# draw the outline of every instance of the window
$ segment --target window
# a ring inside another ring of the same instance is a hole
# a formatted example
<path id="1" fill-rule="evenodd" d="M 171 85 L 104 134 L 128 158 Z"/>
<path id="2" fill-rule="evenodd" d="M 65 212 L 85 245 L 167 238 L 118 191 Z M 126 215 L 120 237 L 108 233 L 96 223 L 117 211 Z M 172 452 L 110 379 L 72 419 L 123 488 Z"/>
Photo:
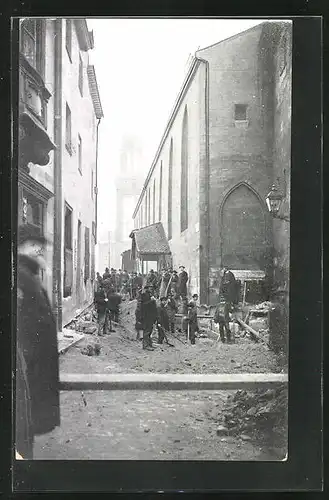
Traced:
<path id="1" fill-rule="evenodd" d="M 185 108 L 182 130 L 182 137 L 181 160 L 181 232 L 187 229 L 188 225 L 188 119 L 187 108 Z"/>
<path id="2" fill-rule="evenodd" d="M 68 19 L 66 21 L 66 49 L 69 56 L 70 61 L 72 62 L 72 20 Z"/>
<path id="3" fill-rule="evenodd" d="M 235 104 L 235 121 L 246 121 L 247 119 L 247 105 L 243 104 Z"/>
<path id="4" fill-rule="evenodd" d="M 94 173 L 92 169 L 91 174 L 91 197 L 93 200 L 94 196 Z"/>
<path id="5" fill-rule="evenodd" d="M 38 234 L 43 235 L 44 233 L 44 214 L 45 206 L 43 202 L 33 195 L 28 191 L 24 189 L 22 195 L 22 223 L 27 223 L 34 226 L 37 230 Z"/>
<path id="6" fill-rule="evenodd" d="M 80 54 L 79 56 L 79 75 L 78 84 L 81 96 L 83 96 L 83 64 L 82 59 Z"/>
<path id="7" fill-rule="evenodd" d="M 66 148 L 70 155 L 72 155 L 72 145 L 71 122 L 71 111 L 67 103 L 66 106 L 66 129 L 65 144 Z"/>
<path id="8" fill-rule="evenodd" d="M 41 76 L 44 76 L 44 64 L 45 60 L 44 41 L 44 20 L 38 19 L 30 19 L 22 20 L 20 35 L 20 50 L 30 65 L 38 71 Z"/>
<path id="9" fill-rule="evenodd" d="M 85 285 L 90 276 L 90 241 L 89 228 L 87 227 L 85 227 L 85 264 L 84 279 Z"/>
<path id="10" fill-rule="evenodd" d="M 82 175 L 82 142 L 81 137 L 82 136 L 78 135 L 78 169 L 81 175 Z"/>
<path id="11" fill-rule="evenodd" d="M 156 192 L 156 181 L 154 178 L 153 187 L 153 223 L 155 223 L 155 208 Z"/>
<path id="12" fill-rule="evenodd" d="M 147 211 L 148 199 L 147 192 L 146 190 L 145 199 L 145 203 L 144 207 L 145 211 L 144 217 L 145 221 L 144 219 L 144 225 L 147 226 Z"/>
<path id="13" fill-rule="evenodd" d="M 161 160 L 160 167 L 160 176 L 159 193 L 159 221 L 161 221 L 162 213 L 162 186 L 163 168 L 162 162 Z"/>
<path id="14" fill-rule="evenodd" d="M 172 181 L 173 159 L 173 140 L 171 139 L 170 146 L 169 157 L 169 161 L 168 182 L 168 239 L 169 241 L 172 237 Z"/>
<path id="15" fill-rule="evenodd" d="M 72 295 L 73 277 L 73 267 L 72 234 L 72 210 L 66 203 L 65 205 L 64 233 L 64 288 L 63 293 L 64 297 L 68 297 Z"/>

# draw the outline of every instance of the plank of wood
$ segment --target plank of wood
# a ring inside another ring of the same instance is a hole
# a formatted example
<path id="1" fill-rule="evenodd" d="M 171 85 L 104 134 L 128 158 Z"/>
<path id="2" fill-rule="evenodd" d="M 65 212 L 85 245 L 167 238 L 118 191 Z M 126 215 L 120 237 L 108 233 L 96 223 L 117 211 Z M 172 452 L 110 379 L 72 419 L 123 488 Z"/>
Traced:
<path id="1" fill-rule="evenodd" d="M 258 332 L 257 332 L 243 321 L 240 319 L 236 317 L 235 320 L 245 329 L 252 335 L 252 337 L 256 339 L 257 341 L 260 340 L 260 336 L 259 336 Z"/>
<path id="2" fill-rule="evenodd" d="M 214 316 L 208 315 L 197 315 L 197 318 L 202 319 L 207 319 L 211 320 L 215 317 Z M 174 315 L 176 316 L 175 317 L 181 318 L 185 316 L 187 316 L 179 313 Z"/>
<path id="3" fill-rule="evenodd" d="M 250 390 L 264 388 L 272 388 L 288 382 L 288 374 L 263 373 L 251 374 L 152 374 L 148 373 L 144 374 L 73 374 L 63 373 L 60 378 L 60 390 L 65 391 L 108 390 L 235 390 L 239 389 Z"/>

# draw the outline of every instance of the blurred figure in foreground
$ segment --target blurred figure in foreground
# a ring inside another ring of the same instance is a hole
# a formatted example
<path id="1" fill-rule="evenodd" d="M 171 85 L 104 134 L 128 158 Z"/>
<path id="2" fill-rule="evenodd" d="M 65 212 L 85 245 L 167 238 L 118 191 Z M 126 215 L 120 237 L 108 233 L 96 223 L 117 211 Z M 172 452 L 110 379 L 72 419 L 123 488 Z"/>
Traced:
<path id="1" fill-rule="evenodd" d="M 16 384 L 16 450 L 23 459 L 33 459 L 33 445 L 35 436 L 48 433 L 60 424 L 59 389 L 59 359 L 57 341 L 57 329 L 50 302 L 40 278 L 40 268 L 42 264 L 42 252 L 47 243 L 46 239 L 38 234 L 38 229 L 31 225 L 25 224 L 18 229 L 17 295 L 17 329 Z"/>

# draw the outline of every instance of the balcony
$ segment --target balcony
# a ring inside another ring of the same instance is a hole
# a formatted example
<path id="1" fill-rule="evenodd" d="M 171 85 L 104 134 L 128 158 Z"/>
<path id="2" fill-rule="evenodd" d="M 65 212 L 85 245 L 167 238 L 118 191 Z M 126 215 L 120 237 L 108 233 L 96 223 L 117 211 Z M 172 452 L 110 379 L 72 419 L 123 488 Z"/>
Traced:
<path id="1" fill-rule="evenodd" d="M 40 75 L 24 56 L 20 54 L 19 98 L 20 132 L 20 159 L 21 165 L 24 169 L 28 170 L 27 164 L 30 162 L 41 165 L 47 165 L 49 162 L 49 152 L 56 147 L 50 138 L 47 132 L 47 105 L 51 95 L 47 89 Z"/>

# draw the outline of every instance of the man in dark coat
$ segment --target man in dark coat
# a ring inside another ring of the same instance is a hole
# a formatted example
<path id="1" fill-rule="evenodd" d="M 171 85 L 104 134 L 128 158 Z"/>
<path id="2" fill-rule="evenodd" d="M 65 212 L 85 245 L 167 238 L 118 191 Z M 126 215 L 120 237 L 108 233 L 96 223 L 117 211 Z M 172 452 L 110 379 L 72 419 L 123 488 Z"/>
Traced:
<path id="1" fill-rule="evenodd" d="M 103 275 L 103 278 L 104 280 L 110 278 L 111 276 L 110 272 L 108 267 L 107 266 Z"/>
<path id="2" fill-rule="evenodd" d="M 143 277 L 141 273 L 135 273 L 136 275 L 135 279 L 137 290 L 138 291 L 140 291 L 142 289 L 143 285 Z"/>
<path id="3" fill-rule="evenodd" d="M 110 314 L 111 320 L 112 320 L 118 324 L 120 308 L 121 298 L 120 294 L 116 293 L 114 288 L 110 288 L 108 295 L 108 307 Z"/>
<path id="4" fill-rule="evenodd" d="M 107 333 L 108 321 L 108 299 L 103 284 L 100 284 L 99 289 L 95 292 L 94 297 L 94 303 L 97 314 L 98 326 L 98 335 L 101 336 Z"/>
<path id="5" fill-rule="evenodd" d="M 157 319 L 158 341 L 159 344 L 163 344 L 164 339 L 166 338 L 166 334 L 169 330 L 169 320 L 168 313 L 166 307 L 166 297 L 161 297 L 160 299 L 160 303 L 157 309 L 158 314 Z"/>
<path id="6" fill-rule="evenodd" d="M 223 343 L 227 341 L 229 344 L 231 341 L 231 332 L 229 328 L 229 318 L 227 318 L 227 312 L 226 315 L 222 312 L 222 307 L 220 303 L 216 306 L 216 309 L 214 315 L 214 322 L 219 325 L 219 328 L 220 338 Z"/>
<path id="7" fill-rule="evenodd" d="M 220 293 L 223 297 L 225 302 L 224 311 L 224 317 L 225 323 L 228 327 L 230 317 L 229 315 L 237 301 L 237 286 L 235 277 L 233 273 L 229 270 L 226 265 L 223 269 L 223 274 L 220 287 Z"/>
<path id="8" fill-rule="evenodd" d="M 172 273 L 171 281 L 170 286 L 171 291 L 174 293 L 174 297 L 178 296 L 177 295 L 178 289 L 178 275 L 176 270 L 173 270 Z"/>
<path id="9" fill-rule="evenodd" d="M 187 295 L 187 290 L 188 274 L 185 270 L 185 267 L 183 266 L 179 266 L 180 272 L 178 276 L 177 289 L 178 287 L 178 294 L 182 299 L 186 297 Z"/>
<path id="10" fill-rule="evenodd" d="M 188 340 L 190 340 L 191 344 L 194 345 L 195 343 L 196 334 L 199 330 L 197 314 L 197 307 L 198 295 L 194 294 L 191 301 L 188 304 L 188 322 L 189 336 Z"/>
<path id="11" fill-rule="evenodd" d="M 233 272 L 228 269 L 228 267 L 224 267 L 223 269 L 223 273 L 220 286 L 220 293 L 223 297 L 226 302 L 235 303 L 236 301 L 236 293 L 237 289 L 235 276 L 234 276 Z"/>
<path id="12" fill-rule="evenodd" d="M 141 316 L 143 332 L 143 349 L 148 350 L 153 350 L 151 337 L 153 326 L 157 319 L 157 308 L 155 298 L 151 295 L 150 290 L 150 286 L 146 285 L 143 292 L 141 296 Z"/>
<path id="13" fill-rule="evenodd" d="M 157 284 L 157 278 L 156 274 L 155 274 L 153 269 L 151 269 L 147 276 L 146 280 L 146 284 L 154 291 L 156 290 Z"/>
<path id="14" fill-rule="evenodd" d="M 143 328 L 142 327 L 141 307 L 141 299 L 142 291 L 140 288 L 137 294 L 137 303 L 135 313 L 135 329 L 137 333 L 136 336 L 136 340 L 142 340 L 141 336 L 140 338 L 140 333 Z"/>
<path id="15" fill-rule="evenodd" d="M 57 339 L 57 329 L 50 302 L 39 275 L 40 269 L 39 257 L 42 253 L 42 248 L 47 243 L 34 226 L 25 223 L 19 228 L 18 235 L 17 297 L 17 358 L 16 381 L 16 451 L 25 459 L 32 459 L 34 437 L 51 431 L 60 424 L 59 389 L 59 367 Z"/>
<path id="16" fill-rule="evenodd" d="M 175 298 L 175 292 L 171 290 L 171 293 L 168 299 L 167 304 L 167 309 L 169 321 L 169 325 L 171 333 L 175 333 L 175 315 L 176 315 L 178 311 L 178 307 Z"/>

